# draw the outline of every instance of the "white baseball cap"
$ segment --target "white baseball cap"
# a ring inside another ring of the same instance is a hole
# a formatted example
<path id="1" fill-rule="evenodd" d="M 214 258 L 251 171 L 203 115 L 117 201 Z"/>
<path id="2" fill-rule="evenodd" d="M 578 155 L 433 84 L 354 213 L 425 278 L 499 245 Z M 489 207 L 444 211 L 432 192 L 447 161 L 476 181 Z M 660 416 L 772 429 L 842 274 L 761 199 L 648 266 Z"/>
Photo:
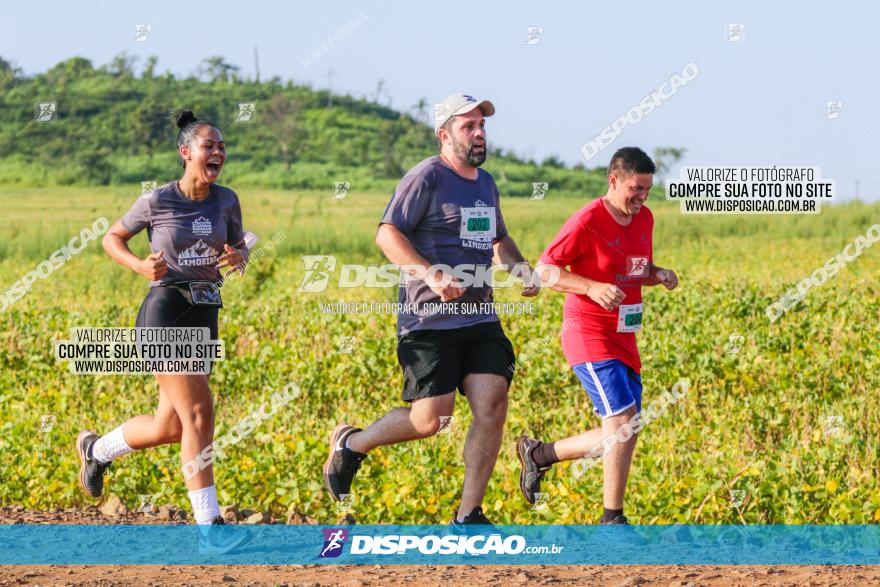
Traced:
<path id="1" fill-rule="evenodd" d="M 455 116 L 465 114 L 474 109 L 479 107 L 485 117 L 492 116 L 495 112 L 495 108 L 492 102 L 488 100 L 478 100 L 469 94 L 457 93 L 449 96 L 439 103 L 435 103 L 434 122 L 435 133 L 450 119 Z"/>

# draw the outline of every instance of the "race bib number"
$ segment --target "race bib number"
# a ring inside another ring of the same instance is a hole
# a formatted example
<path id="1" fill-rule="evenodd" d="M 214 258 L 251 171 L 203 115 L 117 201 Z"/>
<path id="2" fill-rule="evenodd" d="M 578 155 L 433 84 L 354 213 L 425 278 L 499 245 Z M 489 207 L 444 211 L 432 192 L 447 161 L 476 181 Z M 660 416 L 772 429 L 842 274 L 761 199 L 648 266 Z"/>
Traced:
<path id="1" fill-rule="evenodd" d="M 496 236 L 496 220 L 495 207 L 480 207 L 464 208 L 460 208 L 461 215 L 460 238 L 464 240 L 487 241 L 493 240 Z"/>
<path id="2" fill-rule="evenodd" d="M 617 332 L 624 333 L 631 333 L 641 331 L 642 322 L 643 304 L 638 304 L 620 305 L 618 309 L 618 317 Z"/>

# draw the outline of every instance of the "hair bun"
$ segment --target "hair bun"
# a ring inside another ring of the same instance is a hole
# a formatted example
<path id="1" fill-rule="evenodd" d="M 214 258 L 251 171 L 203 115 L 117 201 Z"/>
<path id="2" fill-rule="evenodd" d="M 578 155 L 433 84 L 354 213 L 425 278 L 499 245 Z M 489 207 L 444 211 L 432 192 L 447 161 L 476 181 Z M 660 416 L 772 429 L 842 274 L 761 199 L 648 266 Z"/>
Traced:
<path id="1" fill-rule="evenodd" d="M 183 110 L 177 115 L 176 122 L 178 128 L 182 129 L 196 120 L 196 118 L 193 112 L 189 110 Z"/>

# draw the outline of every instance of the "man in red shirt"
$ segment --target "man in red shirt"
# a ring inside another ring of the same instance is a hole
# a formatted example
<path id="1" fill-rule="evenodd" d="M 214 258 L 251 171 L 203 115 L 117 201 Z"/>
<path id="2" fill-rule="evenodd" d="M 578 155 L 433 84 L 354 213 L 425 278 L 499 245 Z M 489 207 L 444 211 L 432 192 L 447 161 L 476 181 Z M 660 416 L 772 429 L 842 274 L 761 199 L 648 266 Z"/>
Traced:
<path id="1" fill-rule="evenodd" d="M 521 464 L 520 487 L 525 499 L 534 504 L 545 473 L 556 462 L 604 455 L 604 512 L 601 520 L 602 524 L 627 524 L 623 509 L 624 492 L 640 423 L 642 387 L 640 374 L 641 366 L 635 335 L 642 325 L 642 285 L 663 285 L 671 291 L 678 283 L 676 273 L 653 264 L 652 245 L 653 215 L 644 204 L 648 198 L 655 170 L 654 162 L 640 148 L 628 147 L 617 150 L 608 166 L 608 192 L 582 208 L 569 218 L 542 256 L 538 270 L 545 279 L 559 269 L 559 279 L 551 288 L 567 294 L 563 310 L 564 322 L 561 338 L 564 354 L 591 398 L 602 425 L 579 435 L 552 442 L 542 442 L 523 435 L 517 441 L 517 453 Z M 542 270 L 542 266 L 555 266 L 553 270 Z"/>

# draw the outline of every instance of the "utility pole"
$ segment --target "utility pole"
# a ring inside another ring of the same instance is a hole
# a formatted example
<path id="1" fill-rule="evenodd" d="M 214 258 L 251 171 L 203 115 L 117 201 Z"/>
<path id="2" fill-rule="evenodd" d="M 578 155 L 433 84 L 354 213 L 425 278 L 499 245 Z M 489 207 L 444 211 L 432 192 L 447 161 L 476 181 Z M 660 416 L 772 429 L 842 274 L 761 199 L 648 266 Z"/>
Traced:
<path id="1" fill-rule="evenodd" d="M 254 57 L 256 77 L 256 83 L 260 83 L 260 73 L 258 55 L 258 50 L 256 45 L 254 45 Z"/>
<path id="2" fill-rule="evenodd" d="M 331 66 L 331 68 L 329 68 L 326 76 L 328 79 L 328 106 L 333 106 L 333 84 L 332 84 L 335 73 Z"/>

